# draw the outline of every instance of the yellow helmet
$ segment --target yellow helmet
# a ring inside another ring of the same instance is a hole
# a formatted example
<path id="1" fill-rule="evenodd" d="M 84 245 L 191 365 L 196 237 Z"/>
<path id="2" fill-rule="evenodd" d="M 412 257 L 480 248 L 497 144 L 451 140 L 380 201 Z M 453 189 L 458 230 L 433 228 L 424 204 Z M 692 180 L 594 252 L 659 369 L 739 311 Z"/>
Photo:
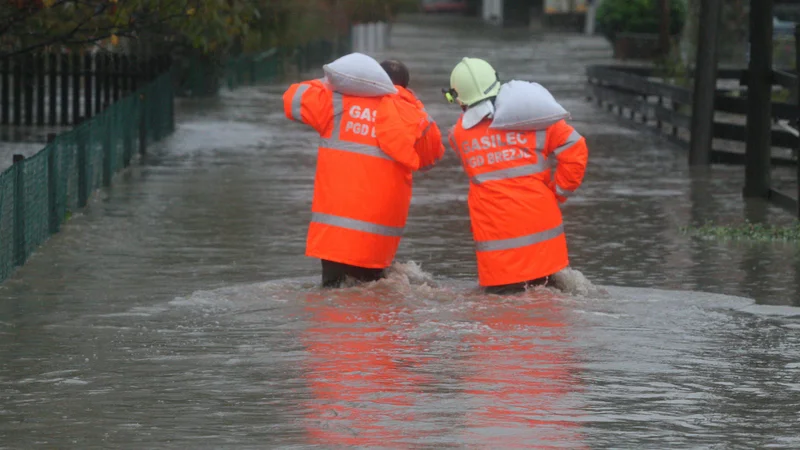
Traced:
<path id="1" fill-rule="evenodd" d="M 457 100 L 462 104 L 467 106 L 471 106 L 491 97 L 497 96 L 501 88 L 501 84 L 494 68 L 487 62 L 481 59 L 465 57 L 455 66 L 451 74 L 450 81 L 451 89 L 455 91 Z"/>

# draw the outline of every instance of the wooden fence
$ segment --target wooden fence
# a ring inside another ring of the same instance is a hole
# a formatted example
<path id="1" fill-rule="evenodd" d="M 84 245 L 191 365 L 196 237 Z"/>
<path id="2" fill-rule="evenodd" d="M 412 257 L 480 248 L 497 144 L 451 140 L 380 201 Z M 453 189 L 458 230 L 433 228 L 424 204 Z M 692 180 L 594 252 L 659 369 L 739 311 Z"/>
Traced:
<path id="1" fill-rule="evenodd" d="M 167 55 L 146 59 L 128 55 L 102 53 L 94 54 L 39 53 L 0 59 L 0 125 L 29 126 L 71 126 L 97 114 L 116 101 L 154 79 L 170 67 L 170 59 Z"/>
<path id="2" fill-rule="evenodd" d="M 656 78 L 652 68 L 611 66 L 591 66 L 587 68 L 588 86 L 588 97 L 610 111 L 614 111 L 647 129 L 660 133 L 673 143 L 688 148 L 691 125 L 692 90 L 667 83 Z M 771 163 L 777 166 L 798 166 L 798 190 L 796 197 L 770 188 L 768 199 L 800 216 L 800 167 L 797 163 L 797 151 L 800 146 L 800 138 L 790 124 L 795 124 L 800 114 L 800 109 L 796 104 L 781 102 L 772 102 L 772 120 L 782 125 L 784 129 L 773 129 L 771 133 L 772 147 L 794 150 L 794 156 L 771 156 Z M 716 121 L 713 126 L 713 138 L 745 143 L 747 131 L 744 119 L 748 110 L 748 101 L 745 95 L 732 96 L 733 90 L 717 89 L 714 102 L 715 112 L 741 116 L 740 123 Z M 711 163 L 732 164 L 747 164 L 745 153 L 727 150 L 711 149 Z M 747 84 L 747 71 L 739 69 L 719 69 L 718 80 L 737 80 L 741 86 Z M 774 70 L 773 83 L 797 91 L 797 75 Z M 772 148 L 762 150 L 772 153 Z"/>

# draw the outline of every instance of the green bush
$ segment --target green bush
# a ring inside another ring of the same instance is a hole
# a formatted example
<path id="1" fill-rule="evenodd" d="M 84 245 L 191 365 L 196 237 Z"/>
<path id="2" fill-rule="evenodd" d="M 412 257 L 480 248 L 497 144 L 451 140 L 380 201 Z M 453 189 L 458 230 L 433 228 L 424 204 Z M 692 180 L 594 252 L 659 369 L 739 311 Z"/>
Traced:
<path id="1" fill-rule="evenodd" d="M 610 42 L 614 43 L 616 33 L 647 33 L 651 34 L 658 33 L 660 28 L 660 12 L 657 0 L 603 0 L 596 13 L 596 21 L 598 29 Z M 686 20 L 687 6 L 685 0 L 670 0 L 670 33 L 673 37 L 682 31 Z"/>
<path id="2" fill-rule="evenodd" d="M 747 221 L 743 223 L 725 226 L 721 225 L 715 225 L 711 222 L 707 222 L 701 226 L 681 227 L 681 231 L 686 235 L 695 236 L 706 239 L 735 240 L 767 241 L 780 242 L 795 242 L 800 241 L 800 223 L 796 223 L 788 226 L 778 226 L 754 223 Z"/>

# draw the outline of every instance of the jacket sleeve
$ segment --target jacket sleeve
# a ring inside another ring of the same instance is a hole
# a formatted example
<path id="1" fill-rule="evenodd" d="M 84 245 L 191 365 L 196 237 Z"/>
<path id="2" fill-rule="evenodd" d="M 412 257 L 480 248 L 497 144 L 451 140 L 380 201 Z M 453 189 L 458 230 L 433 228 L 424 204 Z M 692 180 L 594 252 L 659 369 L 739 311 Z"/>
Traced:
<path id="1" fill-rule="evenodd" d="M 326 133 L 327 129 L 332 123 L 333 115 L 332 92 L 321 80 L 314 80 L 292 84 L 283 95 L 284 111 L 287 118 L 310 126 L 322 135 Z"/>
<path id="2" fill-rule="evenodd" d="M 424 122 L 424 128 L 420 134 L 415 146 L 420 158 L 420 171 L 426 172 L 440 162 L 444 155 L 445 149 L 442 140 L 441 131 L 433 118 L 426 114 L 426 118 Z"/>
<path id="3" fill-rule="evenodd" d="M 453 126 L 449 128 L 448 133 L 448 142 L 450 146 L 453 151 L 459 158 L 460 160 L 459 150 L 457 144 L 457 139 L 455 135 L 455 126 Z"/>
<path id="4" fill-rule="evenodd" d="M 443 144 L 441 131 L 435 121 L 427 112 L 423 103 L 412 92 L 414 103 L 419 111 L 424 120 L 420 121 L 416 135 L 415 148 L 420 160 L 420 172 L 427 172 L 440 162 L 444 155 L 445 149 Z"/>
<path id="5" fill-rule="evenodd" d="M 579 188 L 583 181 L 585 170 L 588 160 L 588 149 L 585 138 L 578 133 L 574 128 L 562 120 L 550 127 L 547 137 L 547 154 L 555 157 L 556 161 L 555 173 L 550 185 L 558 200 L 562 203 Z"/>
<path id="6" fill-rule="evenodd" d="M 417 130 L 420 126 L 419 113 L 415 106 L 401 99 L 396 95 L 386 95 L 381 101 L 376 116 L 375 128 L 377 140 L 382 151 L 399 163 L 413 171 L 420 170 L 420 158 L 415 149 Z"/>

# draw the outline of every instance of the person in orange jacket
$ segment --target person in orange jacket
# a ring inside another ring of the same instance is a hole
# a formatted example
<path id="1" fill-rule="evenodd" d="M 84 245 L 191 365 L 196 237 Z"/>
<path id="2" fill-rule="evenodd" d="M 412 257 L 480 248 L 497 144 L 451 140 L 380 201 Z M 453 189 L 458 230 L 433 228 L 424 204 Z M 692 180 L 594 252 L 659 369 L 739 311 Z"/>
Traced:
<path id="1" fill-rule="evenodd" d="M 586 140 L 563 119 L 569 116 L 543 87 L 536 84 L 517 81 L 501 84 L 494 68 L 485 60 L 465 57 L 451 72 L 450 91 L 445 91 L 448 100 L 458 102 L 464 111 L 449 135 L 450 144 L 459 157 L 470 182 L 468 201 L 473 235 L 476 246 L 479 284 L 491 293 L 509 293 L 523 290 L 530 286 L 546 284 L 552 275 L 569 266 L 567 246 L 559 204 L 564 202 L 582 183 L 588 158 Z"/>
<path id="2" fill-rule="evenodd" d="M 408 87 L 410 80 L 410 72 L 402 62 L 395 60 L 386 60 L 381 63 L 381 67 L 387 72 L 398 91 L 398 99 L 382 102 L 378 116 L 378 133 L 379 140 L 383 136 L 384 140 L 391 139 L 396 135 L 393 139 L 405 139 L 405 146 L 413 146 L 420 159 L 420 171 L 425 172 L 431 169 L 442 159 L 445 151 L 440 130 L 433 119 L 427 114 L 424 105 Z"/>
<path id="3" fill-rule="evenodd" d="M 322 263 L 322 286 L 338 287 L 349 277 L 363 282 L 381 279 L 394 258 L 405 226 L 412 193 L 412 173 L 439 160 L 444 152 L 440 133 L 433 119 L 412 101 L 413 95 L 402 86 L 395 86 L 389 74 L 371 57 L 355 52 L 324 66 L 325 78 L 292 84 L 283 97 L 286 118 L 308 125 L 318 132 L 322 140 L 318 148 L 311 221 L 307 234 L 306 256 L 320 259 Z M 403 74 L 392 74 L 398 80 Z M 427 151 L 433 154 L 419 154 Z"/>

